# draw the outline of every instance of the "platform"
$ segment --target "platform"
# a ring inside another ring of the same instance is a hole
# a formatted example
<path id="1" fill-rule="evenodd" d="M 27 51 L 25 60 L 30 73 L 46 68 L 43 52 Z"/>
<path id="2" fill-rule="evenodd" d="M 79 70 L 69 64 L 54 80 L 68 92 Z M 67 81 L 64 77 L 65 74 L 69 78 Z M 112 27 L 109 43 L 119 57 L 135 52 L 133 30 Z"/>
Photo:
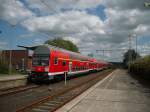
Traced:
<path id="1" fill-rule="evenodd" d="M 18 75 L 0 75 L 0 82 L 3 81 L 13 80 L 26 78 L 28 76 L 26 75 L 16 74 Z"/>
<path id="2" fill-rule="evenodd" d="M 128 72 L 122 69 L 117 69 L 119 70 L 116 70 L 110 75 L 106 77 L 106 78 L 99 82 L 95 85 L 79 96 L 56 111 L 57 112 L 150 112 L 150 91 L 149 87 L 147 87 L 143 86 L 140 82 L 127 73 Z"/>
<path id="3" fill-rule="evenodd" d="M 26 80 L 27 82 L 26 78 L 27 80 L 27 75 L 23 75 L 20 74 L 16 75 L 0 75 L 0 90 L 5 89 L 11 88 L 19 86 L 23 86 L 26 85 Z"/>

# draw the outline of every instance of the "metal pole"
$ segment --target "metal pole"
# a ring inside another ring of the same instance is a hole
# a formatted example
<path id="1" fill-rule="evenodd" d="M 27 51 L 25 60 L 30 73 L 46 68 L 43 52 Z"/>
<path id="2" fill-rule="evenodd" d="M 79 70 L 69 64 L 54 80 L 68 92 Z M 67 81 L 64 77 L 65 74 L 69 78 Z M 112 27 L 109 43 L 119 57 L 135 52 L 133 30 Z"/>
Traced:
<path id="1" fill-rule="evenodd" d="M 12 72 L 12 47 L 11 42 L 13 45 L 13 38 L 10 43 L 10 49 L 9 54 L 10 52 L 9 59 L 9 76 Z M 13 28 L 17 25 L 15 24 L 16 25 L 11 25 L 12 29 Z"/>
<path id="2" fill-rule="evenodd" d="M 137 57 L 138 49 L 137 46 L 138 48 L 137 42 L 138 38 L 137 40 L 137 35 L 136 37 L 136 59 Z"/>
<path id="3" fill-rule="evenodd" d="M 9 53 L 9 75 L 11 75 L 12 69 L 12 50 L 10 50 Z"/>
<path id="4" fill-rule="evenodd" d="M 24 71 L 25 64 L 24 60 L 25 61 L 23 57 L 22 60 L 22 70 Z"/>
<path id="5" fill-rule="evenodd" d="M 130 68 L 131 58 L 131 35 L 129 33 L 129 54 L 128 67 L 128 68 L 130 72 Z"/>
<path id="6" fill-rule="evenodd" d="M 67 83 L 67 73 L 65 71 L 65 87 Z"/>
<path id="7" fill-rule="evenodd" d="M 131 35 L 129 35 L 129 50 L 131 50 Z"/>

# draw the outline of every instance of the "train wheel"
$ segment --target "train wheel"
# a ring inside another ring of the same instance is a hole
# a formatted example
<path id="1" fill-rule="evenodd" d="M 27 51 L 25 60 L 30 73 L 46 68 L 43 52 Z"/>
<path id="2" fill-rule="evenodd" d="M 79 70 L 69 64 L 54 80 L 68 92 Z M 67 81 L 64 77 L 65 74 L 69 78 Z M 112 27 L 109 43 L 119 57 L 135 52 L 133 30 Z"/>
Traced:
<path id="1" fill-rule="evenodd" d="M 29 84 L 33 82 L 30 75 L 28 75 L 27 80 L 27 84 Z"/>

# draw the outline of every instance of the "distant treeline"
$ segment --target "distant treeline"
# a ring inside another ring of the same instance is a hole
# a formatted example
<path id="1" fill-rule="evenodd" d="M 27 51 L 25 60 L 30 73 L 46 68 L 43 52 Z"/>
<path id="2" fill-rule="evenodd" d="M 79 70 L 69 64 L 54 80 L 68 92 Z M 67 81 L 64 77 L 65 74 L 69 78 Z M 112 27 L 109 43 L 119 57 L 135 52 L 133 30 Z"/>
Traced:
<path id="1" fill-rule="evenodd" d="M 130 68 L 130 72 L 144 77 L 147 78 L 149 78 L 150 80 L 150 56 L 145 56 L 147 57 L 137 59 L 137 60 L 132 63 L 131 64 Z"/>

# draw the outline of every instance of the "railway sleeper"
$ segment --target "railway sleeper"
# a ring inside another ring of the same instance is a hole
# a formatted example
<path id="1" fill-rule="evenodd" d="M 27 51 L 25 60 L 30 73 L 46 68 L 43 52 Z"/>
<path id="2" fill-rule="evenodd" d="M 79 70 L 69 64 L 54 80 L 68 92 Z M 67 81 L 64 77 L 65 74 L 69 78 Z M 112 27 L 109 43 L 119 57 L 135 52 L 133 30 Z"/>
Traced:
<path id="1" fill-rule="evenodd" d="M 50 107 L 51 106 L 55 106 L 57 104 L 51 103 L 47 103 L 49 102 L 43 104 L 46 105 Z"/>
<path id="2" fill-rule="evenodd" d="M 55 100 L 62 101 L 69 98 L 73 96 L 74 95 L 65 95 L 58 97 L 53 100 Z"/>
<path id="3" fill-rule="evenodd" d="M 42 105 L 38 107 L 38 108 L 42 109 L 40 108 L 45 109 L 49 109 L 51 107 L 47 105 Z"/>
<path id="4" fill-rule="evenodd" d="M 53 100 L 51 101 L 47 102 L 49 103 L 56 104 L 61 104 L 63 102 Z"/>
<path id="5" fill-rule="evenodd" d="M 61 104 L 62 104 L 62 102 L 54 101 L 50 101 L 46 103 L 43 104 L 43 105 L 36 107 L 38 108 L 33 108 L 31 112 L 33 111 L 34 112 L 47 112 L 48 110 L 52 110 L 57 106 Z"/>
<path id="6" fill-rule="evenodd" d="M 57 105 L 45 105 L 47 106 L 43 105 L 45 106 L 40 106 L 36 108 L 34 108 L 30 111 L 33 112 L 49 112 L 49 111 L 54 109 L 56 106 Z"/>
<path id="7" fill-rule="evenodd" d="M 49 110 L 47 110 L 39 108 L 35 108 L 30 111 L 31 112 L 49 112 Z"/>

